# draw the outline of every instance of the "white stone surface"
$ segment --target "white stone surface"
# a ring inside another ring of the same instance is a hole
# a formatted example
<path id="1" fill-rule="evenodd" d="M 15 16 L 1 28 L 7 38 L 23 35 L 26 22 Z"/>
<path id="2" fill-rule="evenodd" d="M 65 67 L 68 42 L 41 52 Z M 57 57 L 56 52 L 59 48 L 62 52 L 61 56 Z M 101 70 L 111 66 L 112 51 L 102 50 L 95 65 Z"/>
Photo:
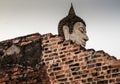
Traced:
<path id="1" fill-rule="evenodd" d="M 11 47 L 6 50 L 5 55 L 6 55 L 19 54 L 20 52 L 20 48 L 15 45 L 12 45 Z"/>
<path id="2" fill-rule="evenodd" d="M 86 41 L 88 41 L 88 37 L 86 33 L 86 28 L 84 24 L 80 22 L 76 22 L 73 27 L 73 31 L 71 35 L 69 32 L 69 27 L 65 25 L 64 27 L 63 25 L 63 30 L 65 38 L 65 40 L 71 40 L 77 44 L 81 45 L 83 47 L 87 46 L 86 45 Z"/>

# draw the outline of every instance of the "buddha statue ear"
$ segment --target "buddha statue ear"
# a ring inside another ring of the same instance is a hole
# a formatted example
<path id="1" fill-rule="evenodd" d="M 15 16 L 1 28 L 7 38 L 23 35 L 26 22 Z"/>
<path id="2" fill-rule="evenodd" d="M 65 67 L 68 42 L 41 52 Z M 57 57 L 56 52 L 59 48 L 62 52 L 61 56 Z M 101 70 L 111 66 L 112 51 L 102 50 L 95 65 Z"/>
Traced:
<path id="1" fill-rule="evenodd" d="M 65 40 L 69 40 L 70 38 L 69 27 L 65 25 L 63 27 L 63 31 Z"/>

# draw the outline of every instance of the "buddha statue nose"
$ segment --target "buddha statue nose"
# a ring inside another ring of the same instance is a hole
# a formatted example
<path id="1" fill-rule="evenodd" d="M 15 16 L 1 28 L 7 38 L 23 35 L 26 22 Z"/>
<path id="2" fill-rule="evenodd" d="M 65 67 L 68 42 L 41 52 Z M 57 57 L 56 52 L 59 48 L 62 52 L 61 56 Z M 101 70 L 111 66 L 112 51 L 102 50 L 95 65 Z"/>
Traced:
<path id="1" fill-rule="evenodd" d="M 90 40 L 89 39 L 87 35 L 86 36 L 84 39 L 86 41 Z"/>

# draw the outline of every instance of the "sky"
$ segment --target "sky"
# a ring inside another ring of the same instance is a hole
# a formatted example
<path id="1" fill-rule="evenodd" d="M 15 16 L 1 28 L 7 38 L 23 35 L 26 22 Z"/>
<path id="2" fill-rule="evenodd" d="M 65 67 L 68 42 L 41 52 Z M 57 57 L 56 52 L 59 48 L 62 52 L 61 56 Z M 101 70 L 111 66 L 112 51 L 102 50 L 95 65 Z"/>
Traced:
<path id="1" fill-rule="evenodd" d="M 1 41 L 14 38 L 17 37 L 38 32 L 41 34 L 51 33 L 54 34 L 58 34 L 58 24 L 61 19 L 66 16 L 67 16 L 69 10 L 72 2 L 73 5 L 77 16 L 81 17 L 86 23 L 87 34 L 89 38 L 89 40 L 87 43 L 86 48 L 88 49 L 92 48 L 96 50 L 103 50 L 107 53 L 120 59 L 120 0 L 0 0 L 0 41 Z"/>

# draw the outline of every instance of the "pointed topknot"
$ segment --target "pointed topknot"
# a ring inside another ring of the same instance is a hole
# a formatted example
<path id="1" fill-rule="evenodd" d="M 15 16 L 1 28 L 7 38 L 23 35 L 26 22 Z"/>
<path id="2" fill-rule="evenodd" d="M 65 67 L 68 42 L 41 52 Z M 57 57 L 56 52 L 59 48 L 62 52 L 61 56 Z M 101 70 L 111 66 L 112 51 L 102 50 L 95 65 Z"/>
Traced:
<path id="1" fill-rule="evenodd" d="M 70 8 L 68 16 L 71 16 L 69 17 L 74 16 L 76 15 L 72 4 L 71 2 L 71 8 Z"/>

